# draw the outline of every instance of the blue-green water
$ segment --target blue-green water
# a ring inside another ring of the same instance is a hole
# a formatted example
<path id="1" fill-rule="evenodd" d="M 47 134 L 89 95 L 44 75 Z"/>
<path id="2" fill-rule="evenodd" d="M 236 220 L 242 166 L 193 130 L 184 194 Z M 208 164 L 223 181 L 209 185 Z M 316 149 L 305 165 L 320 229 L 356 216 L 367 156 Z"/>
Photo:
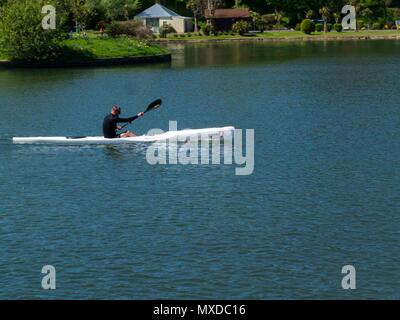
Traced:
<path id="1" fill-rule="evenodd" d="M 0 71 L 0 298 L 94 298 L 98 299 L 201 298 L 277 299 L 290 298 L 400 298 L 400 293 L 400 168 L 400 97 L 399 93 L 400 41 L 346 42 L 321 43 L 227 44 L 197 45 L 175 48 L 173 64 L 134 67 L 58 70 L 26 70 Z M 56 146 L 12 145 L 12 136 L 96 135 L 100 133 L 102 119 L 114 102 L 122 105 L 126 114 L 134 114 L 158 96 L 164 99 L 164 106 L 134 123 L 134 131 L 145 132 L 151 128 L 168 129 L 168 120 L 177 120 L 179 128 L 200 128 L 229 125 L 255 129 L 255 170 L 251 176 L 235 176 L 235 166 L 149 165 L 146 161 L 146 146 Z M 341 288 L 341 267 L 348 264 L 355 265 L 357 272 L 357 289 L 349 292 Z M 57 271 L 57 290 L 47 292 L 41 288 L 42 266 L 54 265 Z"/>

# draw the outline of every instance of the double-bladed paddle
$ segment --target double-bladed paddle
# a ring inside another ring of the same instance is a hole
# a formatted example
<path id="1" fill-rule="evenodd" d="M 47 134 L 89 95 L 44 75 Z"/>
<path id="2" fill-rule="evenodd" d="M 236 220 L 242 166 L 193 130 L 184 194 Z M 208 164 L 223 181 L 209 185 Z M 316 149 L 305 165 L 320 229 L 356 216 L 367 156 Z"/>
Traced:
<path id="1" fill-rule="evenodd" d="M 150 111 L 157 109 L 162 105 L 162 100 L 160 99 L 158 99 L 149 104 L 145 111 L 143 111 L 144 114 Z M 119 130 L 121 130 L 132 123 L 129 122 L 121 127 L 120 128 Z"/>

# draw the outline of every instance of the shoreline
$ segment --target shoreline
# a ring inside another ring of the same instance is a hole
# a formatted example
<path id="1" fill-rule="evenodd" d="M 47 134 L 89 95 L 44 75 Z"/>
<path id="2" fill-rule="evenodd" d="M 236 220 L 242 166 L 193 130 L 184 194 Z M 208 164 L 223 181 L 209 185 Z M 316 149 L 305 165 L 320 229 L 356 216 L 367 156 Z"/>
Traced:
<path id="1" fill-rule="evenodd" d="M 172 59 L 171 53 L 167 53 L 163 54 L 142 56 L 122 57 L 108 58 L 99 58 L 91 60 L 78 60 L 50 61 L 46 60 L 40 61 L 20 61 L 0 60 L 0 69 L 15 68 L 59 68 L 82 67 L 114 66 L 125 65 L 132 65 L 154 63 L 170 62 Z"/>
<path id="2" fill-rule="evenodd" d="M 203 37 L 205 38 L 187 39 L 162 39 L 152 40 L 151 42 L 158 45 L 174 43 L 178 44 L 189 43 L 226 42 L 232 41 L 255 42 L 261 41 L 262 42 L 289 42 L 316 41 L 314 42 L 323 41 L 347 41 L 370 40 L 400 40 L 400 31 L 398 35 L 359 35 L 323 36 L 319 35 L 311 36 L 285 36 L 263 37 L 259 36 L 249 37 L 215 38 L 211 38 Z"/>

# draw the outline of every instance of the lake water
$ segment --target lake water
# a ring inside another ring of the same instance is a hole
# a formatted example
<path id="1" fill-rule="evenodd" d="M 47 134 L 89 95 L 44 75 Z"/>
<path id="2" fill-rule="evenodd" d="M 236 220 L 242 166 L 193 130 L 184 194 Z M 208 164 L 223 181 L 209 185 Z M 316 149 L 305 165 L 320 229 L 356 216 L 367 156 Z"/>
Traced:
<path id="1" fill-rule="evenodd" d="M 400 41 L 346 41 L 342 42 L 201 44 L 173 47 L 174 59 L 171 63 L 148 66 L 54 70 L 1 70 L 0 76 L 0 298 L 123 299 L 186 298 L 267 299 L 303 298 L 307 299 L 400 298 L 400 97 L 399 93 Z M 134 122 L 133 131 L 146 133 L 151 128 L 168 129 L 168 120 L 177 120 L 179 128 L 201 128 L 232 125 L 240 129 L 255 129 L 255 169 L 251 176 L 235 176 L 235 165 L 149 165 L 146 160 L 147 145 L 90 146 L 12 145 L 11 136 L 99 135 L 102 120 L 113 103 L 121 104 L 125 115 L 137 114 L 149 102 L 160 97 L 165 101 L 163 107 Z M 53 265 L 57 272 L 57 290 L 45 291 L 41 287 L 43 265 Z M 357 290 L 342 290 L 343 265 L 354 265 L 357 271 Z"/>

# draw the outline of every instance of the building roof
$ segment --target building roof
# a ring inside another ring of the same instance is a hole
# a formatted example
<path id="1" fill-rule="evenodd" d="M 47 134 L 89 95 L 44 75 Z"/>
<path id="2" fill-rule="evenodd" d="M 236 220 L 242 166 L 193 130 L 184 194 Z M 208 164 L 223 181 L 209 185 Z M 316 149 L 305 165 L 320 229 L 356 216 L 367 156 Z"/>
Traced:
<path id="1" fill-rule="evenodd" d="M 164 18 L 177 17 L 181 17 L 180 15 L 167 8 L 160 4 L 155 4 L 137 15 L 134 17 L 143 19 L 148 18 Z"/>
<path id="2" fill-rule="evenodd" d="M 208 18 L 218 19 L 235 18 L 249 18 L 251 17 L 250 13 L 248 9 L 216 9 L 213 15 L 211 15 L 210 10 L 205 10 L 205 17 Z"/>

